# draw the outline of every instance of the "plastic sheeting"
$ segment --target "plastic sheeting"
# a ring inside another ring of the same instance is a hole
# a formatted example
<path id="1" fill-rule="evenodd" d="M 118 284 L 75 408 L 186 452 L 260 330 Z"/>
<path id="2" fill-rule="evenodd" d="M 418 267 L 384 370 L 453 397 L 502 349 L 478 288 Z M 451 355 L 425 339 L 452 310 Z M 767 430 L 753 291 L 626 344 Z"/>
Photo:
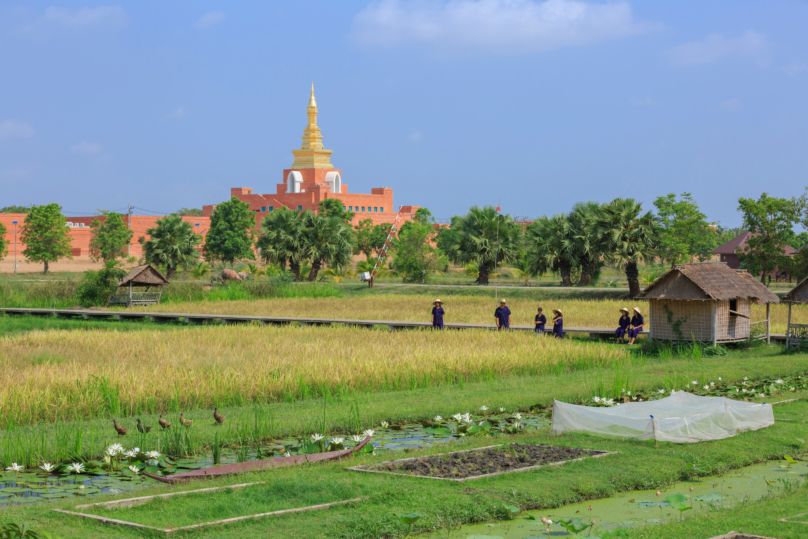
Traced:
<path id="1" fill-rule="evenodd" d="M 757 430 L 774 424 L 772 404 L 758 404 L 717 397 L 703 397 L 680 391 L 660 400 L 644 402 L 631 402 L 605 408 L 583 406 L 554 401 L 551 432 L 556 433 L 576 431 L 646 440 L 652 439 L 680 443 L 689 443 L 726 438 L 748 430 Z"/>

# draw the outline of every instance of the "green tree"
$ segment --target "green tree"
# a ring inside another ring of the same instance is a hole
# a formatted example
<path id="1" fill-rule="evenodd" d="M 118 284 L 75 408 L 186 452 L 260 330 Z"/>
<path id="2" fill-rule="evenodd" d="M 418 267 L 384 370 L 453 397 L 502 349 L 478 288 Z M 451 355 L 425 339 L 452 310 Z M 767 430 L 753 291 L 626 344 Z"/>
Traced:
<path id="1" fill-rule="evenodd" d="M 327 198 L 327 199 L 320 201 L 318 205 L 318 213 L 330 217 L 339 217 L 345 224 L 350 225 L 355 215 L 355 213 L 351 211 L 347 211 L 342 201 L 336 198 Z"/>
<path id="2" fill-rule="evenodd" d="M 411 221 L 407 221 L 399 226 L 399 234 L 413 224 L 430 225 L 434 225 L 435 221 L 429 209 L 425 207 L 420 207 L 412 215 Z"/>
<path id="3" fill-rule="evenodd" d="M 200 217 L 203 216 L 203 210 L 194 208 L 183 208 L 175 213 L 181 217 L 186 216 Z"/>
<path id="4" fill-rule="evenodd" d="M 658 255 L 660 237 L 659 226 L 655 217 L 650 211 L 643 214 L 642 204 L 634 200 L 618 198 L 603 207 L 595 221 L 595 234 L 603 247 L 606 260 L 625 272 L 628 281 L 631 297 L 637 297 L 641 292 L 639 281 L 639 263 L 653 261 Z"/>
<path id="5" fill-rule="evenodd" d="M 10 205 L 12 206 L 7 206 L 0 209 L 0 213 L 18 213 L 25 214 L 29 213 L 31 208 L 28 206 L 20 206 Z"/>
<path id="6" fill-rule="evenodd" d="M 151 236 L 148 242 L 143 236 L 138 239 L 143 248 L 143 255 L 146 262 L 156 266 L 166 266 L 166 279 L 173 278 L 178 268 L 182 267 L 186 268 L 196 265 L 200 256 L 198 247 L 201 242 L 201 237 L 195 233 L 191 224 L 185 221 L 179 215 L 173 214 L 157 220 L 156 226 L 146 230 L 147 234 Z"/>
<path id="7" fill-rule="evenodd" d="M 571 275 L 573 270 L 578 267 L 574 244 L 575 230 L 567 215 L 559 214 L 552 217 L 544 216 L 536 220 L 528 227 L 525 240 L 529 267 L 532 274 L 539 275 L 549 271 L 560 274 L 563 286 L 572 286 Z"/>
<path id="8" fill-rule="evenodd" d="M 576 203 L 567 218 L 570 228 L 570 247 L 574 264 L 581 271 L 577 286 L 587 286 L 598 277 L 603 265 L 602 258 L 602 244 L 593 232 L 596 220 L 603 206 L 596 202 L 588 202 Z"/>
<path id="9" fill-rule="evenodd" d="M 498 266 L 510 264 L 516 260 L 520 251 L 522 239 L 522 231 L 508 215 L 502 215 L 492 206 L 481 207 L 473 206 L 466 215 L 456 220 L 454 226 L 455 236 L 447 254 L 453 263 L 465 265 L 470 262 L 475 262 L 480 270 L 476 283 L 488 285 L 490 273 Z"/>
<path id="10" fill-rule="evenodd" d="M 91 257 L 95 260 L 102 260 L 105 262 L 116 259 L 124 255 L 124 251 L 129 244 L 135 232 L 130 230 L 122 215 L 117 213 L 104 211 L 105 220 L 94 219 L 91 225 L 93 236 L 90 242 Z"/>
<path id="11" fill-rule="evenodd" d="M 364 219 L 357 225 L 354 228 L 356 232 L 356 247 L 358 251 L 364 254 L 369 261 L 375 254 L 377 257 L 385 243 L 388 234 L 392 225 L 387 223 L 374 225 L 372 219 Z"/>
<path id="12" fill-rule="evenodd" d="M 5 256 L 8 252 L 8 246 L 10 242 L 6 239 L 7 229 L 3 223 L 0 223 L 0 261 L 2 261 Z"/>
<path id="13" fill-rule="evenodd" d="M 249 211 L 249 204 L 234 197 L 229 201 L 218 204 L 211 216 L 210 227 L 207 233 L 203 250 L 206 260 L 211 261 L 220 260 L 233 266 L 236 259 L 255 259 L 253 248 L 255 220 L 254 213 Z"/>
<path id="14" fill-rule="evenodd" d="M 681 194 L 678 200 L 675 194 L 671 193 L 665 196 L 660 196 L 654 201 L 660 226 L 660 238 L 659 257 L 672 267 L 679 263 L 689 262 L 694 260 L 705 261 L 710 258 L 710 252 L 717 247 L 717 234 L 711 227 L 715 224 L 708 222 L 689 192 Z"/>
<path id="15" fill-rule="evenodd" d="M 334 267 L 343 267 L 350 264 L 353 253 L 354 236 L 350 226 L 337 216 L 329 217 L 325 215 L 306 212 L 304 248 L 304 257 L 311 262 L 311 269 L 307 280 L 311 282 L 316 280 L 319 270 L 326 265 Z"/>
<path id="16" fill-rule="evenodd" d="M 514 270 L 514 276 L 524 280 L 526 287 L 529 283 L 529 278 L 535 275 L 532 268 L 526 251 L 522 250 L 513 266 Z"/>
<path id="17" fill-rule="evenodd" d="M 803 208 L 799 199 L 794 198 L 790 199 L 774 197 L 770 197 L 764 192 L 757 200 L 753 199 L 740 198 L 738 210 L 743 214 L 743 226 L 752 233 L 747 240 L 743 250 L 739 252 L 742 263 L 752 273 L 759 276 L 764 285 L 772 272 L 788 267 L 790 261 L 785 253 L 786 242 L 793 233 L 792 227 L 801 221 Z"/>
<path id="18" fill-rule="evenodd" d="M 110 296 L 114 294 L 117 288 L 117 283 L 128 273 L 121 266 L 120 261 L 114 259 L 105 262 L 103 268 L 97 271 L 89 270 L 84 273 L 77 289 L 77 296 L 79 303 L 85 307 L 106 305 L 108 303 Z"/>
<path id="19" fill-rule="evenodd" d="M 430 224 L 421 224 L 416 222 L 399 233 L 398 238 L 394 243 L 396 254 L 394 262 L 394 268 L 402 277 L 404 282 L 416 282 L 427 281 L 445 264 L 441 259 L 443 254 L 432 245 L 436 232 Z"/>
<path id="20" fill-rule="evenodd" d="M 269 213 L 263 220 L 261 224 L 261 236 L 255 244 L 264 262 L 278 264 L 282 271 L 286 269 L 287 263 L 297 282 L 302 280 L 301 269 L 301 263 L 305 260 L 306 232 L 306 224 L 307 216 L 305 212 L 294 211 L 285 207 Z"/>
<path id="21" fill-rule="evenodd" d="M 72 252 L 70 232 L 66 224 L 66 219 L 61 213 L 61 206 L 55 203 L 32 207 L 25 219 L 21 231 L 21 242 L 27 246 L 22 252 L 26 259 L 33 262 L 44 262 L 44 274 L 48 273 L 49 263 L 65 258 L 72 259 Z"/>

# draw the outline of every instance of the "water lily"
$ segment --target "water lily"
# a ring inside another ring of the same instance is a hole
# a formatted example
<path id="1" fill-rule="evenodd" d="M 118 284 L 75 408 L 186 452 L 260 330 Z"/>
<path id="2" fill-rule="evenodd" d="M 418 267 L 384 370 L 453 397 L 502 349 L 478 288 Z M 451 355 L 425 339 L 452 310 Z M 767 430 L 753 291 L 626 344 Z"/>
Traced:
<path id="1" fill-rule="evenodd" d="M 675 389 L 671 389 L 670 392 L 671 396 L 672 395 L 676 393 L 676 390 Z"/>
<path id="2" fill-rule="evenodd" d="M 748 381 L 748 377 L 744 377 L 744 381 Z"/>
<path id="3" fill-rule="evenodd" d="M 453 414 L 452 418 L 459 422 L 460 421 L 462 420 L 463 416 L 462 414 L 458 413 L 454 415 Z"/>
<path id="4" fill-rule="evenodd" d="M 784 383 L 785 382 L 781 379 L 779 379 L 775 381 L 776 382 L 774 383 L 779 385 Z"/>
<path id="5" fill-rule="evenodd" d="M 150 459 L 159 459 L 161 455 L 158 451 L 150 451 L 145 453 L 146 457 Z"/>
<path id="6" fill-rule="evenodd" d="M 704 390 L 709 390 L 710 388 L 710 386 L 708 385 L 706 385 L 704 386 L 703 387 Z"/>
<path id="7" fill-rule="evenodd" d="M 352 439 L 353 442 L 358 443 L 362 442 L 364 439 L 364 437 L 360 435 L 352 435 L 351 439 Z"/>
<path id="8" fill-rule="evenodd" d="M 470 412 L 465 414 L 462 417 L 462 418 L 465 423 L 469 423 L 472 421 Z"/>
<path id="9" fill-rule="evenodd" d="M 110 465 L 112 461 L 111 457 L 109 455 L 105 455 L 104 458 L 104 462 L 108 465 Z"/>
<path id="10" fill-rule="evenodd" d="M 69 472 L 78 474 L 84 471 L 84 467 L 83 463 L 78 463 L 78 462 L 67 466 L 66 469 Z"/>
<path id="11" fill-rule="evenodd" d="M 714 382 L 710 382 L 709 386 L 710 385 L 712 387 L 714 387 L 715 383 Z"/>
<path id="12" fill-rule="evenodd" d="M 113 444 L 107 449 L 114 451 L 116 455 L 117 454 L 123 453 L 124 449 L 122 445 L 118 443 L 115 444 Z"/>
<path id="13" fill-rule="evenodd" d="M 488 407 L 484 405 L 480 407 L 480 411 L 484 412 L 488 410 Z"/>
<path id="14" fill-rule="evenodd" d="M 520 420 L 522 419 L 522 415 L 519 413 L 518 413 L 514 415 L 515 419 Z"/>
<path id="15" fill-rule="evenodd" d="M 658 392 L 660 394 L 664 394 L 666 392 L 665 389 L 659 389 Z"/>
<path id="16" fill-rule="evenodd" d="M 365 437 L 372 437 L 375 435 L 375 431 L 371 429 L 366 429 L 368 430 L 363 431 L 362 435 Z"/>
<path id="17" fill-rule="evenodd" d="M 136 454 L 140 453 L 140 449 L 139 447 L 135 447 L 130 450 Z"/>
<path id="18" fill-rule="evenodd" d="M 8 467 L 4 470 L 11 472 L 20 472 L 24 471 L 24 467 L 15 462 L 10 466 Z"/>
<path id="19" fill-rule="evenodd" d="M 742 389 L 742 392 L 745 393 L 747 392 L 747 389 L 743 388 L 745 389 Z"/>
<path id="20" fill-rule="evenodd" d="M 502 407 L 500 407 L 499 410 L 499 412 L 505 412 L 506 410 L 506 408 Z"/>
<path id="21" fill-rule="evenodd" d="M 438 415 L 436 415 L 433 419 L 434 422 L 439 422 L 443 420 L 442 416 Z"/>
<path id="22" fill-rule="evenodd" d="M 381 422 L 381 427 L 384 428 L 388 428 L 389 425 L 388 422 L 384 421 Z"/>
<path id="23" fill-rule="evenodd" d="M 284 458 L 285 457 L 290 457 L 291 455 L 291 454 L 288 450 L 283 453 Z"/>
<path id="24" fill-rule="evenodd" d="M 598 403 L 601 401 L 600 397 L 596 396 L 595 396 L 592 398 L 593 402 Z"/>
<path id="25" fill-rule="evenodd" d="M 609 399 L 604 401 L 604 403 L 608 406 L 613 406 L 615 403 L 613 399 Z"/>
<path id="26" fill-rule="evenodd" d="M 48 473 L 50 473 L 54 468 L 55 470 L 55 465 L 48 463 L 43 463 L 39 468 Z"/>
<path id="27" fill-rule="evenodd" d="M 698 385 L 698 382 L 696 381 L 692 381 L 691 384 L 694 385 Z"/>
<path id="28" fill-rule="evenodd" d="M 128 458 L 134 458 L 137 456 L 138 452 L 133 450 L 129 451 L 124 452 L 124 456 Z"/>
<path id="29" fill-rule="evenodd" d="M 128 467 L 129 471 L 130 471 L 135 474 L 140 474 L 140 470 L 137 466 L 131 465 L 129 466 Z"/>
<path id="30" fill-rule="evenodd" d="M 722 381 L 722 378 L 720 377 L 717 379 L 720 381 Z"/>
<path id="31" fill-rule="evenodd" d="M 324 439 L 324 436 L 318 433 L 315 433 L 311 435 L 311 441 L 314 443 L 316 443 Z"/>
<path id="32" fill-rule="evenodd" d="M 331 443 L 337 445 L 339 445 L 343 443 L 344 442 L 344 438 L 340 437 L 335 437 L 331 439 Z"/>
<path id="33" fill-rule="evenodd" d="M 629 391 L 626 393 L 629 397 L 631 395 L 631 391 Z"/>

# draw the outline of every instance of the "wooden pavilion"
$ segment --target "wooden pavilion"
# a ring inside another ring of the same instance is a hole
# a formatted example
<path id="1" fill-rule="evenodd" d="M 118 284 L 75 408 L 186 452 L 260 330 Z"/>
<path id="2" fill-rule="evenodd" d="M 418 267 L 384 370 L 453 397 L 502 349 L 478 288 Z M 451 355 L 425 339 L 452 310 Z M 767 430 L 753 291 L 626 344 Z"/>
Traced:
<path id="1" fill-rule="evenodd" d="M 808 325 L 804 324 L 792 324 L 792 304 L 804 304 L 808 303 L 808 278 L 801 281 L 797 286 L 790 291 L 781 299 L 788 304 L 788 325 L 786 335 L 786 347 L 794 346 L 797 347 L 801 346 L 803 342 L 808 342 Z"/>
<path id="2" fill-rule="evenodd" d="M 639 297 L 649 300 L 650 338 L 659 341 L 694 341 L 713 344 L 736 342 L 750 339 L 753 324 L 765 324 L 766 340 L 770 342 L 770 303 L 780 303 L 779 297 L 746 271 L 733 269 L 723 262 L 693 263 L 677 265 L 646 288 Z M 751 319 L 751 306 L 752 302 L 767 305 L 766 320 L 753 323 Z"/>
<path id="3" fill-rule="evenodd" d="M 149 264 L 133 268 L 117 285 L 120 288 L 129 289 L 123 293 L 114 294 L 109 301 L 109 306 L 122 306 L 145 305 L 160 304 L 162 292 L 162 286 L 170 284 L 159 272 Z M 134 292 L 133 287 L 141 288 L 145 286 L 145 291 L 139 292 Z M 151 292 L 148 290 L 153 286 L 158 287 L 157 291 Z"/>

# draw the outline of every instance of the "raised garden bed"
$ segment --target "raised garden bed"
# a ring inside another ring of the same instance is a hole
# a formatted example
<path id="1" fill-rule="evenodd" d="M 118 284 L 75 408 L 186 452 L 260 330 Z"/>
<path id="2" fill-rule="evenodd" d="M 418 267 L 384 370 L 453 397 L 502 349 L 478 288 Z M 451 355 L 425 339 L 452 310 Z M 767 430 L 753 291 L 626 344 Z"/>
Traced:
<path id="1" fill-rule="evenodd" d="M 349 470 L 373 473 L 382 473 L 443 480 L 464 481 L 514 472 L 526 471 L 548 466 L 556 466 L 569 462 L 605 456 L 614 452 L 557 446 L 513 443 L 415 458 L 402 459 L 375 464 L 355 466 Z"/>

